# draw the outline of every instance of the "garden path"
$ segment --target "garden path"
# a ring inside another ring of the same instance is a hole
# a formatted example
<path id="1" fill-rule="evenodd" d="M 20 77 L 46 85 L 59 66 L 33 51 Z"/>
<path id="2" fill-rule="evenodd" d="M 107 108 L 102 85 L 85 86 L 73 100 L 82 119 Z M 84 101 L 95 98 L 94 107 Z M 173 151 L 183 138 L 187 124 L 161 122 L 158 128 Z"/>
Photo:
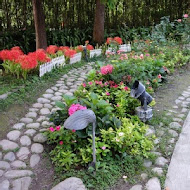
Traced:
<path id="1" fill-rule="evenodd" d="M 61 100 L 63 94 L 72 95 L 79 85 L 86 79 L 86 75 L 92 68 L 92 63 L 88 63 L 88 64 L 78 69 L 73 69 L 59 79 L 54 86 L 50 87 L 42 96 L 38 98 L 36 103 L 34 103 L 27 113 L 24 118 L 21 118 L 19 123 L 14 124 L 11 131 L 7 134 L 7 138 L 0 141 L 1 150 L 0 153 L 0 190 L 25 190 L 32 189 L 33 184 L 32 181 L 35 181 L 37 177 L 35 168 L 37 168 L 42 160 L 42 153 L 44 152 L 44 148 L 43 144 L 46 140 L 46 137 L 41 133 L 49 128 L 52 124 L 48 119 L 48 115 L 58 109 L 55 105 L 55 101 Z M 42 187 L 35 184 L 35 189 L 49 189 L 52 187 Z"/>

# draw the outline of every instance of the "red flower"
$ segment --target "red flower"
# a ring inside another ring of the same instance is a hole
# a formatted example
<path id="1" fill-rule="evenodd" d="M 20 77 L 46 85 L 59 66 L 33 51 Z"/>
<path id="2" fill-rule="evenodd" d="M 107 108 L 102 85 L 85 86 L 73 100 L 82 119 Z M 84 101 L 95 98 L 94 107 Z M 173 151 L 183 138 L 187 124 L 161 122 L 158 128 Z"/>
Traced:
<path id="1" fill-rule="evenodd" d="M 125 91 L 128 91 L 129 89 L 126 85 L 124 88 Z"/>
<path id="2" fill-rule="evenodd" d="M 60 141 L 59 144 L 62 145 L 63 145 L 63 141 Z"/>
<path id="3" fill-rule="evenodd" d="M 87 50 L 93 50 L 95 48 L 91 45 L 89 43 L 86 47 Z"/>
<path id="4" fill-rule="evenodd" d="M 33 55 L 35 54 L 30 53 L 32 54 L 24 55 L 20 56 L 16 61 L 16 62 L 21 64 L 22 69 L 27 70 L 33 69 L 37 67 L 38 63 L 35 56 Z"/>
<path id="5" fill-rule="evenodd" d="M 69 49 L 65 51 L 64 54 L 65 56 L 71 58 L 77 53 L 76 50 Z"/>
<path id="6" fill-rule="evenodd" d="M 107 37 L 106 43 L 109 44 L 113 41 L 113 38 L 109 37 L 108 39 Z"/>
<path id="7" fill-rule="evenodd" d="M 8 50 L 4 50 L 0 51 L 0 59 L 5 60 L 9 60 L 10 56 L 10 51 Z"/>
<path id="8" fill-rule="evenodd" d="M 159 74 L 158 77 L 160 80 L 162 78 L 161 74 Z"/>
<path id="9" fill-rule="evenodd" d="M 51 45 L 47 47 L 46 52 L 49 54 L 54 54 L 58 51 L 58 47 L 55 45 Z"/>
<path id="10" fill-rule="evenodd" d="M 77 131 L 73 129 L 72 132 L 76 132 Z"/>
<path id="11" fill-rule="evenodd" d="M 61 46 L 60 45 L 59 50 L 64 52 L 69 49 L 71 49 L 67 46 Z"/>
<path id="12" fill-rule="evenodd" d="M 115 38 L 112 40 L 116 41 L 120 46 L 122 43 L 122 39 L 119 37 L 114 37 Z"/>
<path id="13" fill-rule="evenodd" d="M 83 51 L 83 47 L 80 45 L 81 46 L 77 46 L 76 49 L 77 52 L 82 52 Z"/>

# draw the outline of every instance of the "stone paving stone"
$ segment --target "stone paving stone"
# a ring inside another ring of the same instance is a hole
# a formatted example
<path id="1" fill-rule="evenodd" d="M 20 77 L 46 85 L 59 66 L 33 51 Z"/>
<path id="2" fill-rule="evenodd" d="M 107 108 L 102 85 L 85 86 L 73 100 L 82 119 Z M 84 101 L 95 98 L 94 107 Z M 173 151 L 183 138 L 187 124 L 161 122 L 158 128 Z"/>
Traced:
<path id="1" fill-rule="evenodd" d="M 40 160 L 40 156 L 37 154 L 33 154 L 30 158 L 30 167 L 32 167 L 32 168 L 36 166 L 39 162 Z"/>
<path id="2" fill-rule="evenodd" d="M 4 161 L 0 161 L 0 169 L 5 170 L 6 170 L 10 168 L 10 164 L 8 162 Z"/>
<path id="3" fill-rule="evenodd" d="M 186 99 L 182 96 L 178 97 L 179 100 L 183 100 Z"/>
<path id="4" fill-rule="evenodd" d="M 12 182 L 12 185 L 13 189 L 11 190 L 28 190 L 30 185 L 32 181 L 32 178 L 30 177 L 22 177 L 24 178 L 17 179 Z"/>
<path id="5" fill-rule="evenodd" d="M 54 101 L 58 101 L 62 100 L 62 96 L 55 96 L 50 99 Z"/>
<path id="6" fill-rule="evenodd" d="M 68 190 L 86 190 L 86 189 L 81 179 L 75 177 L 72 177 L 68 178 L 57 185 L 50 190 L 64 190 L 66 186 Z"/>
<path id="7" fill-rule="evenodd" d="M 26 127 L 26 128 L 37 129 L 40 127 L 40 123 L 29 123 L 31 124 L 27 124 Z"/>
<path id="8" fill-rule="evenodd" d="M 175 131 L 170 129 L 169 131 L 168 129 L 169 134 L 173 135 L 171 136 L 173 137 L 177 137 L 178 135 L 179 134 Z"/>
<path id="9" fill-rule="evenodd" d="M 65 93 L 65 95 L 73 96 L 73 93 L 69 92 Z"/>
<path id="10" fill-rule="evenodd" d="M 155 162 L 156 165 L 162 167 L 164 167 L 168 162 L 168 160 L 167 160 L 163 157 L 158 157 Z"/>
<path id="11" fill-rule="evenodd" d="M 161 190 L 161 187 L 159 179 L 157 177 L 153 177 L 155 178 L 151 178 L 146 184 L 146 187 L 144 187 L 148 190 Z"/>
<path id="12" fill-rule="evenodd" d="M 181 103 L 183 101 L 176 99 L 175 102 L 177 104 Z"/>
<path id="13" fill-rule="evenodd" d="M 190 111 L 186 108 L 182 108 L 181 112 L 184 113 Z"/>
<path id="14" fill-rule="evenodd" d="M 36 103 L 32 105 L 34 108 L 42 108 L 43 106 L 44 105 L 40 103 Z"/>
<path id="15" fill-rule="evenodd" d="M 41 125 L 43 127 L 49 127 L 53 125 L 55 125 L 51 122 L 47 121 L 43 121 Z"/>
<path id="16" fill-rule="evenodd" d="M 31 118 L 23 118 L 19 120 L 22 122 L 28 124 L 33 122 L 33 119 Z"/>
<path id="17" fill-rule="evenodd" d="M 51 101 L 45 98 L 39 98 L 38 97 L 37 102 L 42 104 L 47 103 L 49 103 Z"/>
<path id="18" fill-rule="evenodd" d="M 43 143 L 47 141 L 47 137 L 43 134 L 42 133 L 38 133 L 33 139 L 34 142 Z"/>
<path id="19" fill-rule="evenodd" d="M 57 92 L 55 92 L 55 96 L 61 96 L 62 94 L 63 93 Z"/>
<path id="20" fill-rule="evenodd" d="M 158 167 L 156 167 L 151 170 L 159 176 L 162 176 L 163 174 L 163 169 Z"/>
<path id="21" fill-rule="evenodd" d="M 5 100 L 8 96 L 10 94 L 6 93 L 1 95 L 0 96 L 0 100 Z"/>
<path id="22" fill-rule="evenodd" d="M 142 190 L 142 185 L 135 185 L 131 188 L 129 189 L 131 190 Z"/>
<path id="23" fill-rule="evenodd" d="M 25 163 L 23 161 L 17 160 L 11 163 L 11 167 L 16 168 L 26 168 L 27 167 Z"/>
<path id="24" fill-rule="evenodd" d="M 169 127 L 173 129 L 179 129 L 183 127 L 177 122 L 173 122 L 169 124 Z"/>
<path id="25" fill-rule="evenodd" d="M 25 134 L 31 137 L 36 133 L 36 130 L 32 129 L 28 129 L 24 134 Z"/>
<path id="26" fill-rule="evenodd" d="M 42 153 L 44 149 L 43 147 L 44 146 L 38 143 L 34 143 L 31 148 L 31 152 L 34 153 L 38 153 L 36 154 Z"/>
<path id="27" fill-rule="evenodd" d="M 40 111 L 41 116 L 42 115 L 46 115 L 50 114 L 50 110 L 47 108 L 42 108 Z"/>
<path id="28" fill-rule="evenodd" d="M 4 151 L 9 150 L 14 150 L 19 147 L 18 144 L 17 144 L 14 142 L 7 140 L 2 140 L 1 142 L 0 140 L 0 145 Z"/>
<path id="29" fill-rule="evenodd" d="M 43 94 L 42 96 L 45 98 L 49 99 L 53 97 L 53 94 Z"/>
<path id="30" fill-rule="evenodd" d="M 30 153 L 29 149 L 26 147 L 21 147 L 17 153 L 17 158 L 18 156 L 19 160 L 23 160 L 27 159 Z"/>
<path id="31" fill-rule="evenodd" d="M 68 92 L 68 90 L 63 89 L 59 89 L 61 90 L 57 91 L 63 94 Z"/>
<path id="32" fill-rule="evenodd" d="M 59 87 L 60 87 L 64 84 L 57 84 L 54 86 Z"/>
<path id="33" fill-rule="evenodd" d="M 25 115 L 25 117 L 32 118 L 36 118 L 37 117 L 37 113 L 35 112 L 29 112 L 29 113 Z"/>
<path id="34" fill-rule="evenodd" d="M 183 122 L 183 120 L 179 118 L 173 118 L 173 121 L 179 122 Z"/>
<path id="35" fill-rule="evenodd" d="M 57 91 L 58 89 L 58 88 L 54 86 L 55 87 L 51 87 L 52 90 Z"/>
<path id="36" fill-rule="evenodd" d="M 178 106 L 174 106 L 171 108 L 178 109 Z"/>
<path id="37" fill-rule="evenodd" d="M 4 159 L 6 161 L 11 161 L 11 162 L 15 160 L 15 158 L 16 158 L 14 153 L 13 152 L 9 152 L 5 154 Z"/>
<path id="38" fill-rule="evenodd" d="M 29 170 L 11 170 L 7 171 L 4 175 L 6 178 L 11 179 L 22 177 L 29 176 L 33 175 L 33 172 Z"/>
<path id="39" fill-rule="evenodd" d="M 25 135 L 20 138 L 20 142 L 22 146 L 27 146 L 31 145 L 31 139 L 27 136 Z"/>
<path id="40" fill-rule="evenodd" d="M 47 89 L 46 92 L 46 93 L 51 94 L 55 92 L 51 89 Z"/>
<path id="41" fill-rule="evenodd" d="M 143 166 L 147 168 L 151 167 L 152 166 L 152 162 L 149 160 L 144 160 Z"/>
<path id="42" fill-rule="evenodd" d="M 15 129 L 21 130 L 25 125 L 25 123 L 17 123 L 12 127 Z"/>
<path id="43" fill-rule="evenodd" d="M 39 109 L 37 108 L 29 108 L 29 111 L 32 112 L 38 112 Z"/>
<path id="44" fill-rule="evenodd" d="M 44 121 L 48 118 L 45 116 L 41 116 L 35 121 L 40 122 Z"/>
<path id="45" fill-rule="evenodd" d="M 60 80 L 60 81 L 55 82 L 58 84 L 64 84 L 64 81 Z"/>
<path id="46" fill-rule="evenodd" d="M 7 135 L 7 137 L 9 140 L 16 141 L 19 137 L 21 133 L 21 132 L 17 130 L 12 130 L 14 131 L 10 131 Z"/>
<path id="47" fill-rule="evenodd" d="M 50 130 L 47 128 L 43 128 L 38 131 L 40 132 L 44 132 Z"/>
<path id="48" fill-rule="evenodd" d="M 1 182 L 0 185 L 0 190 L 9 190 L 10 184 L 11 183 L 7 180 L 5 180 Z"/>
<path id="49" fill-rule="evenodd" d="M 47 108 L 51 109 L 52 107 L 52 105 L 50 104 L 44 104 L 44 108 Z"/>

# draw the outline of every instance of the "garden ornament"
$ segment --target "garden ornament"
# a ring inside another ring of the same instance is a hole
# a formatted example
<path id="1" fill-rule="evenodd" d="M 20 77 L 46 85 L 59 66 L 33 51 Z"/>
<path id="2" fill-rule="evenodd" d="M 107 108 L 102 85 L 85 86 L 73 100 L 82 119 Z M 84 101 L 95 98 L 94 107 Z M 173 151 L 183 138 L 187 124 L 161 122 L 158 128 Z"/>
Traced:
<path id="1" fill-rule="evenodd" d="M 152 108 L 149 106 L 148 106 L 151 102 L 153 98 L 152 97 L 149 93 L 146 92 L 145 87 L 142 83 L 136 80 L 133 85 L 131 89 L 131 97 L 133 97 L 140 100 L 141 104 L 141 107 L 137 107 L 136 110 L 136 112 L 139 118 L 144 122 L 146 122 L 146 121 L 151 119 L 153 115 L 152 112 Z"/>
<path id="2" fill-rule="evenodd" d="M 88 124 L 92 123 L 93 127 L 93 134 L 92 138 L 93 142 L 93 161 L 91 165 L 95 168 L 96 161 L 95 144 L 95 135 L 96 121 L 96 117 L 93 111 L 89 109 L 85 109 L 87 110 L 79 110 L 74 113 L 68 118 L 67 119 L 64 123 L 64 127 L 67 129 L 74 130 L 81 130 L 87 127 L 88 125 Z"/>

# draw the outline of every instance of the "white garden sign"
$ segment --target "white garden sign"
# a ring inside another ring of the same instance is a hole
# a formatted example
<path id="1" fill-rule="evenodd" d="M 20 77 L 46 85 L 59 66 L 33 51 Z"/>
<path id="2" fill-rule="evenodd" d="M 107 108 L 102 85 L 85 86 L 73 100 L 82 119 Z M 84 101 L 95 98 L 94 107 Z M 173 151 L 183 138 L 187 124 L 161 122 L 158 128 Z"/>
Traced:
<path id="1" fill-rule="evenodd" d="M 94 57 L 95 56 L 100 56 L 102 52 L 102 49 L 97 49 L 93 50 L 90 50 L 90 58 Z"/>
<path id="2" fill-rule="evenodd" d="M 81 51 L 80 53 L 75 54 L 71 59 L 70 57 L 70 64 L 71 64 L 81 61 L 82 55 Z"/>
<path id="3" fill-rule="evenodd" d="M 42 77 L 45 73 L 50 72 L 51 72 L 51 71 L 53 68 L 61 66 L 61 65 L 64 66 L 65 62 L 65 58 L 64 56 L 60 56 L 60 57 L 55 58 L 51 60 L 51 61 L 44 64 L 40 65 L 39 72 L 39 76 Z"/>

